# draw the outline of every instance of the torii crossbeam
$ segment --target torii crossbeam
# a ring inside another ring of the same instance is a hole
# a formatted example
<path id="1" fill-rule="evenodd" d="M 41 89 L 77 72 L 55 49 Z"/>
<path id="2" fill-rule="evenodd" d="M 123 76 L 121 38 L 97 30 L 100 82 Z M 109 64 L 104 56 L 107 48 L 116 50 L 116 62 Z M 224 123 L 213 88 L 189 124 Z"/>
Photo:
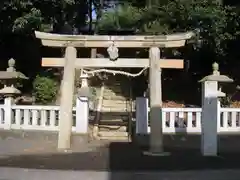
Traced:
<path id="1" fill-rule="evenodd" d="M 116 60 L 118 61 L 112 61 L 108 58 L 76 58 L 75 63 L 75 68 L 79 68 L 77 69 L 84 68 L 110 68 L 114 67 L 123 68 L 136 68 L 149 67 L 149 59 L 145 58 L 146 59 L 140 58 L 120 58 Z M 158 64 L 159 68 L 166 68 L 183 69 L 184 67 L 184 61 L 181 59 L 159 59 L 159 60 Z M 64 67 L 65 62 L 65 58 L 43 58 L 42 61 L 42 66 L 45 67 Z"/>

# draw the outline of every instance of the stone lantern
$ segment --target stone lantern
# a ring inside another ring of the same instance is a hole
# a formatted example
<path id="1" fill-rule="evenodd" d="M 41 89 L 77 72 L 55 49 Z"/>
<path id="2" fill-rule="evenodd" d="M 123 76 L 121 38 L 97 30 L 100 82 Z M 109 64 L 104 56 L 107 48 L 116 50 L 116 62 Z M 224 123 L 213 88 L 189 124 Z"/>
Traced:
<path id="1" fill-rule="evenodd" d="M 218 125 L 220 118 L 220 103 L 219 98 L 224 96 L 225 98 L 226 94 L 220 91 L 222 90 L 219 87 L 219 83 L 227 83 L 232 82 L 234 81 L 227 76 L 223 75 L 220 74 L 219 69 L 219 65 L 215 62 L 212 67 L 213 67 L 213 73 L 210 75 L 205 77 L 201 80 L 200 81 L 202 84 L 202 107 L 201 128 L 201 135 L 202 141 L 201 150 L 203 155 L 206 156 L 216 156 L 217 154 L 217 141 Z"/>
<path id="2" fill-rule="evenodd" d="M 17 72 L 15 68 L 15 61 L 14 59 L 10 59 L 8 62 L 8 66 L 10 66 L 5 70 L 7 71 L 0 71 L 0 79 L 4 86 L 1 90 L 0 88 L 0 94 L 4 96 L 4 100 L 5 110 L 4 108 L 5 114 L 5 119 L 12 119 L 7 116 L 11 116 L 11 106 L 14 102 L 14 97 L 18 96 L 21 92 L 15 86 L 17 82 L 18 79 L 28 79 L 25 75 L 20 72 Z M 5 122 L 5 126 L 7 130 L 11 124 L 11 122 Z"/>
<path id="3" fill-rule="evenodd" d="M 89 78 L 88 74 L 81 73 L 80 77 L 81 81 L 81 87 L 78 91 L 79 98 L 80 97 L 89 97 L 90 93 L 89 95 L 90 91 L 89 93 L 88 78 Z"/>
<path id="4" fill-rule="evenodd" d="M 16 83 L 18 79 L 28 79 L 23 73 L 19 72 L 17 72 L 14 66 L 15 66 L 15 61 L 14 59 L 10 59 L 8 62 L 8 66 L 10 66 L 5 70 L 7 71 L 0 71 L 0 79 L 3 83 L 4 84 L 4 88 L 0 89 L 0 94 L 1 94 L 7 97 L 12 97 L 17 95 L 21 93 L 15 86 Z"/>

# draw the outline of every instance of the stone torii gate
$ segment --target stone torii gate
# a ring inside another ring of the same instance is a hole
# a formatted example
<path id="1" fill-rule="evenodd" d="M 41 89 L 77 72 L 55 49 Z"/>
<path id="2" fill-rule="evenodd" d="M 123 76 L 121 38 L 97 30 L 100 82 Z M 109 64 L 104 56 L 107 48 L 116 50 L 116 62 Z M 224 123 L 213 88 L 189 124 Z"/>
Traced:
<path id="1" fill-rule="evenodd" d="M 176 48 L 185 46 L 186 41 L 192 38 L 195 34 L 192 32 L 182 33 L 178 33 L 170 35 L 144 36 L 116 36 L 94 35 L 65 35 L 46 33 L 36 31 L 35 34 L 38 39 L 41 39 L 41 41 L 44 46 L 65 48 L 65 58 L 42 58 L 42 66 L 47 67 L 64 67 L 63 79 L 61 87 L 60 121 L 59 127 L 58 148 L 64 150 L 70 149 L 70 145 L 72 122 L 72 106 L 74 85 L 75 68 L 81 69 L 84 68 L 112 68 L 110 67 L 119 68 L 132 68 L 149 67 L 150 69 L 149 77 L 150 87 L 150 124 L 151 128 L 150 141 L 150 152 L 153 154 L 163 153 L 163 148 L 161 112 L 162 103 L 161 70 L 163 68 L 174 68 L 181 69 L 185 66 L 183 60 L 179 59 L 161 59 L 160 48 Z M 77 47 L 96 48 L 107 48 L 109 58 L 77 58 Z M 142 59 L 140 58 L 118 58 L 118 48 L 149 48 L 149 58 Z"/>

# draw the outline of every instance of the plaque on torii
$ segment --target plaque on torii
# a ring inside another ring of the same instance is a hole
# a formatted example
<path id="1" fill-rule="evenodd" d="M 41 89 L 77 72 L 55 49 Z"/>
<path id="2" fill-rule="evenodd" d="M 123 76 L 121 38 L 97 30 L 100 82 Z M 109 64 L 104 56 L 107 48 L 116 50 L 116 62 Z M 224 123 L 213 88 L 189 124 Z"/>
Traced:
<path id="1" fill-rule="evenodd" d="M 162 127 L 162 117 L 161 113 L 162 101 L 161 70 L 163 68 L 167 68 L 184 69 L 184 61 L 181 59 L 161 59 L 160 54 L 160 48 L 176 48 L 185 46 L 186 41 L 191 39 L 196 35 L 192 32 L 180 33 L 169 35 L 141 36 L 118 36 L 96 35 L 66 35 L 46 33 L 36 31 L 35 34 L 38 39 L 41 39 L 41 41 L 44 46 L 55 47 L 66 47 L 65 58 L 50 58 L 46 57 L 42 59 L 42 66 L 47 67 L 64 67 L 63 79 L 61 89 L 60 121 L 58 147 L 60 149 L 66 149 L 70 148 L 70 139 L 72 124 L 72 99 L 69 94 L 73 94 L 74 84 L 75 68 L 112 68 L 110 67 L 119 68 L 132 68 L 149 67 L 150 93 L 150 125 L 151 129 L 150 140 L 150 150 L 151 154 L 162 154 L 163 150 Z M 96 48 L 107 48 L 110 58 L 77 58 L 77 47 Z M 149 58 L 118 58 L 118 48 L 149 48 Z"/>

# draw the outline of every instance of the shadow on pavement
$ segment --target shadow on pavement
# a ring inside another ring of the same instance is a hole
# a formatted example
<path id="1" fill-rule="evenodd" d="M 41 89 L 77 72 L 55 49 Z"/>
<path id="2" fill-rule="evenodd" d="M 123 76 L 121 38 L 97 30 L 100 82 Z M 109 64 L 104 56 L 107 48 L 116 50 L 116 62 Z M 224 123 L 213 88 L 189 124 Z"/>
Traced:
<path id="1" fill-rule="evenodd" d="M 0 167 L 13 167 L 49 169 L 79 170 L 90 170 L 103 171 L 107 170 L 111 171 L 132 170 L 159 170 L 157 171 L 166 170 L 196 170 L 209 169 L 240 168 L 240 148 L 236 146 L 238 137 L 225 137 L 220 140 L 220 155 L 217 157 L 202 157 L 200 153 L 200 136 L 172 137 L 169 136 L 164 138 L 165 150 L 171 153 L 171 156 L 159 157 L 151 157 L 143 155 L 143 150 L 146 150 L 145 146 L 139 146 L 134 143 L 124 142 L 112 142 L 104 146 L 96 148 L 94 151 L 86 152 L 59 153 L 45 154 L 35 154 L 11 156 L 1 158 L 0 163 Z M 229 147 L 231 143 L 232 147 Z M 227 147 L 226 149 L 223 145 Z"/>

